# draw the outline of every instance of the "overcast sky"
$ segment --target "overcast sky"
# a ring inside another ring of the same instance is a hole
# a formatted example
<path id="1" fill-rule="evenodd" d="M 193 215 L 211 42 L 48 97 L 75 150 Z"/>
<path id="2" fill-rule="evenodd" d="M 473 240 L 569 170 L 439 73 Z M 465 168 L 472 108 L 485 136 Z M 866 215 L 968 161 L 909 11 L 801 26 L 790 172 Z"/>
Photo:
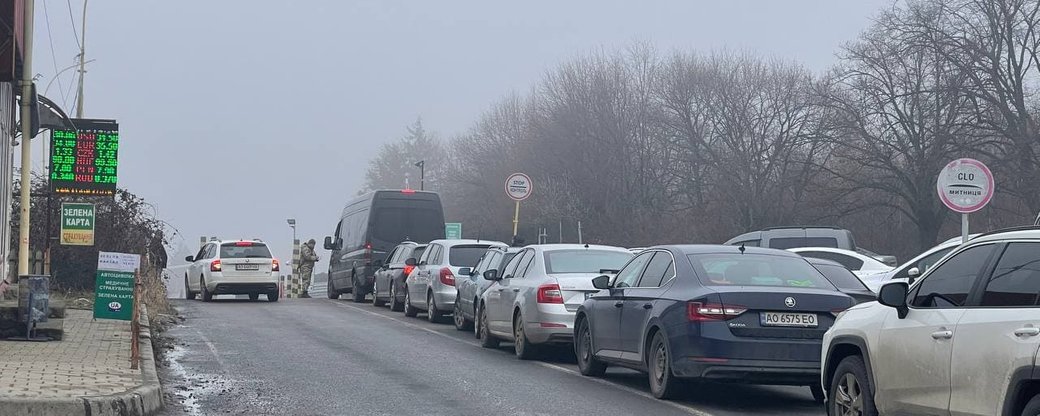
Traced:
<path id="1" fill-rule="evenodd" d="M 228 238 L 263 238 L 277 248 L 277 256 L 288 258 L 291 235 L 285 218 L 297 218 L 300 237 L 319 240 L 333 229 L 344 202 L 359 191 L 368 160 L 382 143 L 403 136 L 405 126 L 421 116 L 429 129 L 445 137 L 462 132 L 494 101 L 514 91 L 526 91 L 557 63 L 598 48 L 615 49 L 646 41 L 662 52 L 677 50 L 743 49 L 798 61 L 817 72 L 832 66 L 840 44 L 854 38 L 890 0 L 634 1 L 595 0 L 455 1 L 444 0 L 212 1 L 90 1 L 86 29 L 88 69 L 85 85 L 85 117 L 117 119 L 120 124 L 119 185 L 155 203 L 160 217 L 177 227 L 187 245 L 197 247 L 198 236 L 213 235 Z M 34 72 L 40 74 L 40 91 L 51 83 L 46 95 L 72 111 L 74 71 L 67 71 L 51 84 L 57 72 L 73 63 L 79 48 L 66 2 L 37 0 Z M 72 0 L 76 28 L 80 28 L 82 3 Z"/>

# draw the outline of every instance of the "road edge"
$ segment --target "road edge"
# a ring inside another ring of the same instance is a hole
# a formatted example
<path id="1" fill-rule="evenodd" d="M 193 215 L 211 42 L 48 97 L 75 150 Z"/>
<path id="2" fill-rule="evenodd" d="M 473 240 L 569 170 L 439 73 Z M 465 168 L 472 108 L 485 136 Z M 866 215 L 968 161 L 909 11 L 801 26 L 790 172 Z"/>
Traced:
<path id="1" fill-rule="evenodd" d="M 35 416 L 64 416 L 81 414 L 87 416 L 152 416 L 163 408 L 162 390 L 156 368 L 153 347 L 151 341 L 152 336 L 147 317 L 147 310 L 142 304 L 142 312 L 139 318 L 141 329 L 137 335 L 140 341 L 141 369 L 141 385 L 126 392 L 101 396 L 88 396 L 41 400 L 37 399 L 16 399 L 0 401 L 0 414 Z"/>

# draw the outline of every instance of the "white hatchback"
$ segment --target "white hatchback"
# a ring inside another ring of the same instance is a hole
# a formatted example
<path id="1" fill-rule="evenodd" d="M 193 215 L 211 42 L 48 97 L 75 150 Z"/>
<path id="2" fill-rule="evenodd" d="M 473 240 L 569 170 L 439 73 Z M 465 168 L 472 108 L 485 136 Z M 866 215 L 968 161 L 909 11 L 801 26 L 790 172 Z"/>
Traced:
<path id="1" fill-rule="evenodd" d="M 267 245 L 260 240 L 234 240 L 230 241 L 212 241 L 204 245 L 196 255 L 185 258 L 190 264 L 184 276 L 186 299 L 195 299 L 199 294 L 204 302 L 210 301 L 214 295 L 229 294 L 247 294 L 251 300 L 257 300 L 261 294 L 265 294 L 269 302 L 276 302 L 279 297 L 278 277 L 279 273 L 279 262 L 272 255 Z"/>
<path id="2" fill-rule="evenodd" d="M 981 235 L 956 248 L 914 282 L 892 281 L 881 286 L 877 302 L 859 304 L 839 314 L 834 324 L 824 336 L 821 367 L 822 385 L 828 393 L 828 414 L 833 415 L 925 414 L 1040 416 L 1040 373 L 1035 360 L 1040 350 L 1040 227 L 1028 227 Z"/>

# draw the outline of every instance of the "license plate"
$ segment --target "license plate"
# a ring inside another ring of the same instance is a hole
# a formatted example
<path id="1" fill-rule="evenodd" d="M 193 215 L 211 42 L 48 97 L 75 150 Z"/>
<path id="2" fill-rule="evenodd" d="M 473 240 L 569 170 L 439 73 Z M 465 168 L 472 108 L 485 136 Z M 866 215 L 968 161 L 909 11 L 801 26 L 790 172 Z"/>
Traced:
<path id="1" fill-rule="evenodd" d="M 770 312 L 761 312 L 760 317 L 761 325 L 766 326 L 802 327 L 818 327 L 817 315 L 809 313 L 792 313 Z"/>
<path id="2" fill-rule="evenodd" d="M 235 268 L 240 271 L 255 271 L 259 270 L 259 264 L 237 264 Z"/>

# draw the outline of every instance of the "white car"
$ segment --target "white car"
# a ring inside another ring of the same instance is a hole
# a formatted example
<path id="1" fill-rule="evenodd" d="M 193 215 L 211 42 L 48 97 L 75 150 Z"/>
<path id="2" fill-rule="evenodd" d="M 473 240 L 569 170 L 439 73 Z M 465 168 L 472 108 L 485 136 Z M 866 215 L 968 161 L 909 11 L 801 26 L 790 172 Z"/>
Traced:
<path id="1" fill-rule="evenodd" d="M 817 258 L 834 261 L 844 266 L 850 270 L 862 280 L 868 276 L 891 271 L 893 268 L 872 257 L 854 251 L 836 248 L 826 247 L 800 247 L 787 249 L 804 257 Z"/>
<path id="2" fill-rule="evenodd" d="M 877 293 L 883 283 L 896 279 L 901 279 L 909 281 L 918 277 L 947 254 L 962 243 L 962 237 L 958 237 L 950 239 L 928 250 L 907 262 L 887 272 L 866 276 L 862 278 L 865 285 L 872 291 Z M 978 236 L 979 234 L 969 235 L 969 239 Z"/>
<path id="3" fill-rule="evenodd" d="M 1040 415 L 1040 372 L 1035 360 L 1040 349 L 1040 246 L 1040 227 L 1028 227 L 981 235 L 956 248 L 911 284 L 904 281 L 888 282 L 881 287 L 878 301 L 860 304 L 838 314 L 836 321 L 824 335 L 821 363 L 821 382 L 828 395 L 827 406 L 829 415 L 929 414 L 940 415 Z"/>
<path id="4" fill-rule="evenodd" d="M 269 302 L 276 302 L 279 297 L 278 279 L 279 263 L 272 255 L 266 244 L 259 240 L 234 240 L 230 241 L 212 241 L 205 244 L 195 256 L 189 256 L 185 259 L 190 263 L 184 275 L 186 298 L 190 300 L 201 294 L 203 302 L 210 302 L 214 295 L 231 294 L 247 294 L 251 300 L 257 300 L 261 294 L 265 294 Z"/>

